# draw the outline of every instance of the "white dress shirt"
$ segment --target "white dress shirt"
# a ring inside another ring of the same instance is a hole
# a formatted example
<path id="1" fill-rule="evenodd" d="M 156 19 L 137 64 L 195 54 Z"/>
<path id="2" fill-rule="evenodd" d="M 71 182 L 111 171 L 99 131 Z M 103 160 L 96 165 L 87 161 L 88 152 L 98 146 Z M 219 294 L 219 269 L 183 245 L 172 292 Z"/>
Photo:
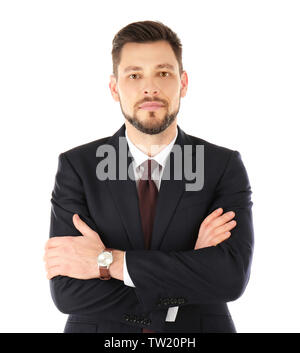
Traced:
<path id="1" fill-rule="evenodd" d="M 174 139 L 162 150 L 159 153 L 149 159 L 153 159 L 160 165 L 159 168 L 155 168 L 152 173 L 152 178 L 156 185 L 159 192 L 161 180 L 167 159 L 174 144 L 177 137 L 178 132 L 176 128 L 176 135 Z M 143 167 L 140 165 L 150 157 L 136 147 L 129 138 L 125 129 L 125 134 L 130 151 L 133 157 L 133 166 L 135 178 L 138 188 L 138 180 L 142 177 L 143 171 Z M 126 259 L 126 251 L 124 254 L 124 261 L 123 272 L 124 284 L 128 286 L 135 287 L 135 286 L 131 279 L 127 270 Z M 165 321 L 169 321 L 174 322 L 176 318 L 178 310 L 178 306 L 168 308 L 167 316 Z"/>

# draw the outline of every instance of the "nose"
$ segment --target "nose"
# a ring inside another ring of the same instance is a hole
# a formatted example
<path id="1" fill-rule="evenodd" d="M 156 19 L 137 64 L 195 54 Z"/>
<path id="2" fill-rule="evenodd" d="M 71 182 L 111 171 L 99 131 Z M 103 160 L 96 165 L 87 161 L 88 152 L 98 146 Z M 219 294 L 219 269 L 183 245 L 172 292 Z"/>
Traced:
<path id="1" fill-rule="evenodd" d="M 149 96 L 154 95 L 158 95 L 159 93 L 159 89 L 154 85 L 152 81 L 147 81 L 147 82 L 143 90 L 144 94 L 144 95 Z"/>
<path id="2" fill-rule="evenodd" d="M 150 89 L 146 88 L 148 89 L 144 89 L 144 95 L 158 95 L 158 89 Z"/>

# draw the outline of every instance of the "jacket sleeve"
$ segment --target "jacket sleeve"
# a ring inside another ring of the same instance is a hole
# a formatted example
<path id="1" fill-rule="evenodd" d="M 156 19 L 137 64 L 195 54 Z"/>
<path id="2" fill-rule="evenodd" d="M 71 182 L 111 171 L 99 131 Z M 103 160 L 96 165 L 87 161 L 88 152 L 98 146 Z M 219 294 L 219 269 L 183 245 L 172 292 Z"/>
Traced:
<path id="1" fill-rule="evenodd" d="M 122 321 L 125 312 L 140 313 L 145 311 L 139 302 L 135 293 L 135 289 L 124 285 L 123 281 L 112 279 L 108 281 L 102 281 L 98 279 L 81 280 L 64 276 L 56 276 L 50 280 L 50 287 L 52 298 L 55 304 L 60 311 L 67 314 L 92 315 L 113 320 Z M 59 156 L 58 170 L 56 175 L 54 189 L 52 193 L 51 205 L 50 237 L 63 236 L 82 236 L 73 224 L 72 217 L 74 213 L 78 213 L 83 220 L 94 230 L 98 232 L 95 224 L 90 215 L 85 197 L 82 181 L 64 153 Z"/>
<path id="2" fill-rule="evenodd" d="M 147 308 L 167 307 L 172 305 L 201 304 L 219 302 L 227 302 L 235 300 L 243 294 L 249 279 L 254 243 L 254 236 L 252 214 L 251 188 L 246 170 L 238 151 L 232 151 L 223 174 L 216 187 L 215 197 L 209 208 L 207 215 L 221 206 L 225 212 L 230 211 L 235 211 L 236 227 L 232 229 L 230 238 L 215 246 L 194 250 L 170 252 L 155 250 L 150 251 L 138 250 L 126 250 L 127 269 L 135 285 L 137 295 Z"/>

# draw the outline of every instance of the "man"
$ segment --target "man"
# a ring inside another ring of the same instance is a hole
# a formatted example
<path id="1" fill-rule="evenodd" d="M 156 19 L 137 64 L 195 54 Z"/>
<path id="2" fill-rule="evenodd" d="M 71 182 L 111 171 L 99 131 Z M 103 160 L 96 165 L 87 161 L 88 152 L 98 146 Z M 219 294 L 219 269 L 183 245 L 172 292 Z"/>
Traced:
<path id="1" fill-rule="evenodd" d="M 64 332 L 236 332 L 226 303 L 240 297 L 248 283 L 253 251 L 253 235 L 251 190 L 247 174 L 239 153 L 184 133 L 176 123 L 181 98 L 186 95 L 188 84 L 187 74 L 182 67 L 182 46 L 176 34 L 160 22 L 144 21 L 130 24 L 118 32 L 113 41 L 113 74 L 110 79 L 110 90 L 115 101 L 119 102 L 126 123 L 112 136 L 100 139 L 61 153 L 52 198 L 50 234 L 44 257 L 53 300 L 59 310 L 69 315 Z M 202 172 L 204 182 L 198 180 Z"/>

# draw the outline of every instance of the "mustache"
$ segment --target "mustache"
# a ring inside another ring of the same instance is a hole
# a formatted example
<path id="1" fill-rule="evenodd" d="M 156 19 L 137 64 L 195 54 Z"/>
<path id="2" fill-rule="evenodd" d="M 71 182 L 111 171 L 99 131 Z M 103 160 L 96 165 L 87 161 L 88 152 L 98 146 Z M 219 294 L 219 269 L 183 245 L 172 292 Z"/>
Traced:
<path id="1" fill-rule="evenodd" d="M 149 98 L 146 98 L 136 104 L 137 109 L 141 104 L 148 102 L 157 102 L 161 103 L 166 106 L 168 105 L 168 102 L 162 99 L 157 98 L 153 98 L 147 97 Z"/>

